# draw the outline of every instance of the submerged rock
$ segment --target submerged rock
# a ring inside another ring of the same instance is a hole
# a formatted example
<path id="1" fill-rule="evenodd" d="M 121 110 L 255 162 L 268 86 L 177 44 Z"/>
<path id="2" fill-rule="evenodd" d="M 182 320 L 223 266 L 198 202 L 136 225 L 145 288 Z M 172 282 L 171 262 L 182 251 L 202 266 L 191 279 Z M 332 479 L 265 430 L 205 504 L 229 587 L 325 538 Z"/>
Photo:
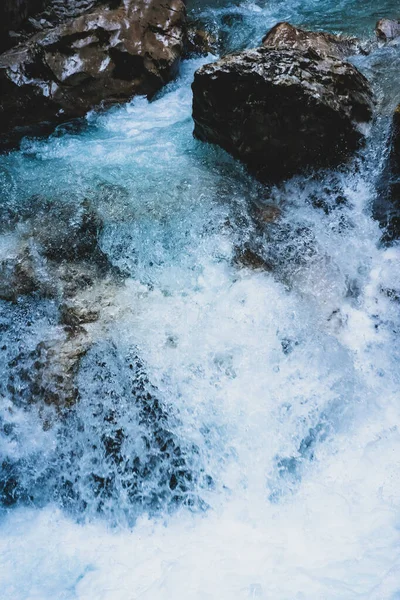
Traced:
<path id="1" fill-rule="evenodd" d="M 99 243 L 103 225 L 101 219 L 88 202 L 74 203 L 63 202 L 33 195 L 15 215 L 4 207 L 7 223 L 2 225 L 10 230 L 16 239 L 14 247 L 9 251 L 5 251 L 0 264 L 0 299 L 16 301 L 19 296 L 35 293 L 42 297 L 70 298 L 108 276 L 116 276 L 117 272 L 101 249 Z"/>
<path id="2" fill-rule="evenodd" d="M 0 505 L 10 506 L 25 502 L 40 504 L 56 502 L 80 517 L 101 513 L 110 519 L 126 518 L 130 523 L 144 510 L 151 512 L 184 504 L 194 509 L 206 507 L 199 494 L 201 487 L 212 487 L 212 479 L 205 472 L 198 446 L 185 436 L 176 410 L 166 402 L 158 388 L 152 383 L 135 347 L 125 348 L 117 347 L 111 340 L 104 340 L 78 356 L 70 353 L 65 344 L 63 358 L 71 373 L 70 379 L 58 380 L 54 359 L 50 360 L 55 346 L 41 344 L 32 354 L 18 357 L 19 377 L 10 382 L 35 400 L 51 398 L 52 394 L 61 390 L 74 402 L 46 432 L 49 438 L 48 459 L 43 465 L 36 447 L 33 454 L 21 458 L 4 455 L 0 466 Z M 7 436 L 13 437 L 13 427 L 6 422 L 3 426 Z M 35 374 L 36 364 L 41 375 Z"/>
<path id="3" fill-rule="evenodd" d="M 36 292 L 40 289 L 40 282 L 35 271 L 35 264 L 28 247 L 24 247 L 20 254 L 3 258 L 0 262 L 0 300 L 4 300 L 16 302 L 18 297 Z"/>
<path id="4" fill-rule="evenodd" d="M 382 238 L 383 243 L 389 243 L 400 238 L 400 106 L 399 104 L 393 115 L 388 157 L 378 187 L 378 192 L 373 211 L 373 215 L 379 222 L 384 231 Z"/>
<path id="5" fill-rule="evenodd" d="M 30 404 L 37 404 L 40 413 L 46 404 L 59 411 L 72 406 L 78 399 L 78 390 L 75 379 L 78 372 L 81 360 L 91 345 L 82 333 L 81 339 L 64 337 L 57 339 L 39 343 L 33 351 L 21 353 L 9 363 L 10 375 L 7 388 L 9 396 L 14 404 L 26 407 Z"/>
<path id="6" fill-rule="evenodd" d="M 19 46 L 2 54 L 0 58 L 0 132 L 3 136 L 3 147 L 12 146 L 34 125 L 47 124 L 48 130 L 57 123 L 85 115 L 87 111 L 104 103 L 109 104 L 126 101 L 137 94 L 152 95 L 176 75 L 184 44 L 185 7 L 184 0 L 172 0 L 166 4 L 159 0 L 126 0 L 118 2 L 109 2 L 49 30 L 37 33 Z"/>
<path id="7" fill-rule="evenodd" d="M 376 25 L 375 31 L 378 38 L 383 41 L 387 42 L 392 40 L 400 36 L 400 21 L 387 19 L 384 18 L 378 21 Z"/>
<path id="8" fill-rule="evenodd" d="M 78 204 L 56 201 L 40 196 L 33 196 L 24 206 L 21 212 L 22 219 L 27 225 L 26 236 L 32 238 L 38 245 L 40 252 L 43 256 L 56 262 L 75 261 L 90 259 L 94 261 L 103 261 L 99 247 L 99 238 L 102 230 L 103 224 L 100 218 L 87 201 Z"/>
<path id="9" fill-rule="evenodd" d="M 194 136 L 201 140 L 217 144 L 244 162 L 252 173 L 262 180 L 278 181 L 309 168 L 329 167 L 337 165 L 345 160 L 360 146 L 364 138 L 361 127 L 371 119 L 373 108 L 372 94 L 368 81 L 354 66 L 332 57 L 321 58 L 314 50 L 278 50 L 264 47 L 226 56 L 214 63 L 203 66 L 196 72 L 193 85 L 193 118 L 195 123 Z"/>
<path id="10" fill-rule="evenodd" d="M 116 498 L 129 504 L 139 504 L 153 511 L 166 504 L 184 503 L 193 507 L 198 501 L 196 490 L 201 473 L 199 468 L 195 468 L 199 451 L 195 445 L 181 438 L 179 434 L 179 420 L 175 410 L 165 402 L 160 391 L 152 383 L 135 346 L 123 351 L 110 341 L 94 346 L 84 359 L 78 379 L 80 394 L 80 402 L 75 411 L 77 423 L 90 443 L 84 452 L 86 460 L 77 462 L 73 456 L 73 468 L 69 470 L 72 487 L 84 493 L 81 499 L 85 500 L 85 493 L 96 497 L 97 510 L 105 510 L 109 498 Z M 86 481 L 88 485 L 82 485 Z"/>
<path id="11" fill-rule="evenodd" d="M 287 22 L 282 22 L 273 27 L 262 40 L 263 47 L 278 49 L 291 49 L 305 51 L 311 50 L 317 53 L 321 58 L 325 58 L 329 56 L 339 59 L 343 59 L 360 52 L 364 53 L 360 43 L 356 38 L 347 38 L 320 31 L 315 32 L 311 31 L 307 31 L 296 27 Z"/>
<path id="12" fill-rule="evenodd" d="M 185 56 L 206 56 L 209 54 L 217 54 L 217 47 L 218 45 L 216 37 L 210 32 L 195 23 L 190 23 L 187 28 L 185 43 Z"/>
<path id="13" fill-rule="evenodd" d="M 237 266 L 251 269 L 255 270 L 272 271 L 272 265 L 262 257 L 262 248 L 258 248 L 254 249 L 248 243 L 242 247 L 238 247 L 235 251 L 233 261 Z"/>

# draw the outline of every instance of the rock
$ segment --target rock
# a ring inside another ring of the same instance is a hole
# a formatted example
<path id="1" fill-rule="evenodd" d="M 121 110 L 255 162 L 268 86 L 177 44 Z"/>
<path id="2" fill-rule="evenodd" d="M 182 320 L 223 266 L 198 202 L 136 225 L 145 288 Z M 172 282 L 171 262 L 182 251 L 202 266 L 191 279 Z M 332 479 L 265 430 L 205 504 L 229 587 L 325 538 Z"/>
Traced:
<path id="1" fill-rule="evenodd" d="M 75 18 L 80 15 L 88 12 L 95 8 L 98 5 L 104 4 L 106 0 L 47 0 L 46 9 L 44 15 L 54 23 L 58 23 Z M 114 5 L 119 3 L 117 2 L 113 2 Z"/>
<path id="2" fill-rule="evenodd" d="M 20 255 L 8 257 L 1 260 L 0 265 L 0 299 L 9 301 L 16 302 L 19 296 L 30 294 L 40 290 L 40 283 L 35 272 L 34 263 L 28 249 L 24 248 Z"/>
<path id="3" fill-rule="evenodd" d="M 1 51 L 13 45 L 14 41 L 13 36 L 9 33 L 19 28 L 24 21 L 30 16 L 44 9 L 47 0 L 2 0 L 0 4 L 0 51 Z"/>
<path id="4" fill-rule="evenodd" d="M 361 127 L 371 119 L 373 108 L 372 94 L 368 81 L 355 67 L 332 57 L 322 58 L 313 50 L 278 50 L 262 47 L 226 56 L 214 63 L 203 66 L 195 74 L 193 85 L 193 117 L 195 124 L 194 135 L 200 140 L 217 144 L 245 163 L 251 172 L 264 181 L 278 181 L 309 168 L 332 167 L 344 162 L 360 145 L 364 139 Z"/>
<path id="5" fill-rule="evenodd" d="M 185 8 L 184 0 L 173 0 L 165 4 L 161 0 L 125 0 L 112 9 L 109 2 L 51 29 L 37 33 L 15 48 L 0 55 L 0 132 L 3 136 L 3 148 L 13 146 L 33 126 L 43 123 L 43 132 L 47 131 L 60 122 L 83 116 L 92 108 L 128 100 L 137 94 L 151 96 L 176 75 L 184 43 Z"/>
<path id="6" fill-rule="evenodd" d="M 88 339 L 83 335 L 70 338 L 65 335 L 59 339 L 40 342 L 32 352 L 22 352 L 9 363 L 10 375 L 7 389 L 14 404 L 21 405 L 37 404 L 40 409 L 44 405 L 48 405 L 60 410 L 70 407 L 75 403 L 78 397 L 78 388 L 75 380 L 78 372 L 81 360 L 90 347 Z"/>
<path id="7" fill-rule="evenodd" d="M 87 259 L 96 260 L 101 252 L 99 248 L 98 243 L 103 224 L 100 218 L 86 201 L 79 204 L 55 201 L 44 197 L 33 196 L 23 208 L 21 212 L 27 226 L 26 235 L 33 238 L 38 245 L 40 253 L 45 257 L 56 262 L 75 261 Z"/>
<path id="8" fill-rule="evenodd" d="M 111 519 L 120 516 L 133 522 L 144 509 L 147 513 L 182 505 L 201 511 L 207 506 L 201 497 L 201 489 L 213 487 L 213 479 L 204 471 L 204 460 L 200 448 L 190 439 L 180 423 L 178 410 L 166 401 L 161 391 L 153 383 L 135 347 L 128 348 L 117 346 L 110 340 L 104 340 L 73 356 L 66 346 L 62 359 L 70 375 L 69 379 L 54 381 L 59 354 L 54 358 L 55 344 L 41 344 L 32 352 L 18 356 L 12 369 L 16 379 L 9 384 L 17 390 L 17 401 L 24 406 L 23 400 L 27 398 L 38 408 L 56 392 L 56 396 L 62 390 L 61 398 L 72 400 L 71 404 L 59 407 L 59 414 L 46 405 L 42 412 L 50 418 L 44 437 L 48 434 L 48 445 L 45 449 L 48 459 L 44 464 L 39 445 L 33 444 L 33 454 L 9 453 L 0 460 L 0 504 L 8 506 L 27 501 L 33 504 L 52 502 L 81 516 L 104 513 Z M 13 422 L 7 422 L 7 416 L 1 427 L 3 436 L 13 441 Z M 121 511 L 116 514 L 115 505 Z"/>
<path id="9" fill-rule="evenodd" d="M 99 319 L 100 311 L 86 306 L 77 305 L 69 303 L 64 303 L 60 308 L 60 319 L 61 323 L 74 330 L 78 328 L 84 324 L 96 322 Z"/>
<path id="10" fill-rule="evenodd" d="M 209 54 L 217 54 L 217 39 L 209 32 L 199 27 L 196 23 L 192 23 L 187 27 L 185 45 L 185 56 L 206 56 Z"/>
<path id="11" fill-rule="evenodd" d="M 379 222 L 384 231 L 382 238 L 383 243 L 389 243 L 400 238 L 400 103 L 393 115 L 388 158 L 377 188 L 377 195 L 373 210 L 373 215 Z"/>
<path id="12" fill-rule="evenodd" d="M 119 270 L 113 267 L 99 245 L 103 224 L 98 215 L 87 201 L 77 203 L 53 200 L 39 196 L 32 196 L 15 215 L 5 207 L 1 214 L 2 220 L 11 230 L 11 235 L 15 238 L 14 245 L 9 251 L 5 250 L 0 266 L 0 299 L 12 301 L 16 301 L 20 296 L 35 293 L 42 297 L 72 298 L 82 291 L 110 277 L 116 281 L 119 277 Z"/>
<path id="13" fill-rule="evenodd" d="M 266 204 L 260 205 L 258 204 L 253 206 L 252 214 L 254 221 L 258 224 L 264 224 L 273 223 L 278 220 L 281 215 L 281 211 L 280 207 L 274 204 Z"/>
<path id="14" fill-rule="evenodd" d="M 269 48 L 273 48 L 277 50 L 284 49 L 289 49 L 299 50 L 305 52 L 309 50 L 316 52 L 322 59 L 330 56 L 339 59 L 343 59 L 360 52 L 364 53 L 359 42 L 356 38 L 347 38 L 320 31 L 316 32 L 308 31 L 292 26 L 289 22 L 282 22 L 274 26 L 266 35 L 262 41 L 263 46 Z"/>
<path id="15" fill-rule="evenodd" d="M 272 265 L 262 257 L 262 248 L 254 249 L 247 244 L 245 246 L 236 248 L 233 262 L 238 266 L 255 270 L 272 271 Z"/>
<path id="16" fill-rule="evenodd" d="M 384 18 L 378 21 L 376 25 L 375 31 L 378 38 L 379 39 L 385 42 L 390 41 L 400 36 L 400 21 L 387 19 Z"/>

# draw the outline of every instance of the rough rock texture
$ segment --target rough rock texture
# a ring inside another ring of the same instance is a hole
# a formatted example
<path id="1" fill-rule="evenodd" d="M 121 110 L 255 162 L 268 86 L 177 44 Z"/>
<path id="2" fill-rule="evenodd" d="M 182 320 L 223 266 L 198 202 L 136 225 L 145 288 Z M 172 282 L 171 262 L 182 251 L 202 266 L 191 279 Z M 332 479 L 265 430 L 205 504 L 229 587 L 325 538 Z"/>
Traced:
<path id="1" fill-rule="evenodd" d="M 291 25 L 290 23 L 282 22 L 273 27 L 266 35 L 262 41 L 263 46 L 276 49 L 291 49 L 303 51 L 313 50 L 321 57 L 326 57 L 331 56 L 340 59 L 362 52 L 360 42 L 355 38 L 346 38 L 323 32 L 316 32 L 306 31 Z"/>
<path id="2" fill-rule="evenodd" d="M 109 277 L 118 279 L 119 272 L 109 263 L 107 256 L 100 250 L 99 241 L 103 226 L 102 221 L 87 201 L 76 203 L 53 200 L 39 196 L 32 196 L 16 214 L 4 207 L 0 214 L 3 232 L 9 233 L 15 237 L 15 245 L 3 257 L 0 263 L 0 300 L 16 301 L 19 296 L 35 293 L 41 297 L 51 297 L 61 299 L 72 298 L 84 290 Z"/>
<path id="3" fill-rule="evenodd" d="M 83 332 L 79 337 L 63 338 L 39 343 L 32 352 L 23 352 L 14 358 L 9 365 L 11 371 L 7 387 L 10 398 L 15 403 L 37 404 L 40 409 L 44 409 L 43 404 L 52 406 L 59 410 L 70 407 L 77 401 L 78 393 L 75 379 L 78 372 L 81 360 L 90 347 L 87 337 Z"/>
<path id="4" fill-rule="evenodd" d="M 268 48 L 259 48 L 240 53 L 229 55 L 212 64 L 205 65 L 196 72 L 193 87 L 193 116 L 195 123 L 194 135 L 201 140 L 217 144 L 245 163 L 251 171 L 262 180 L 277 181 L 311 167 L 334 166 L 346 159 L 362 142 L 363 136 L 358 127 L 359 123 L 366 123 L 371 118 L 373 106 L 371 91 L 367 80 L 351 65 L 330 57 L 323 60 L 313 51 L 302 52 L 297 50 L 275 50 Z"/>
<path id="5" fill-rule="evenodd" d="M 15 32 L 28 17 L 35 14 L 44 8 L 46 4 L 46 0 L 2 0 L 0 4 L 0 51 L 1 51 L 13 45 L 15 41 L 14 34 Z"/>
<path id="6" fill-rule="evenodd" d="M 101 312 L 107 306 L 113 293 L 120 282 L 119 274 L 101 250 L 99 240 L 103 227 L 102 221 L 87 201 L 74 203 L 63 200 L 58 201 L 39 196 L 32 196 L 15 212 L 2 205 L 0 216 L 2 230 L 15 238 L 15 244 L 7 251 L 3 250 L 3 257 L 0 263 L 0 300 L 16 302 L 23 296 L 34 294 L 37 299 L 52 298 L 58 305 L 58 325 L 52 338 L 39 343 L 35 349 L 28 352 L 23 351 L 13 359 L 7 390 L 14 402 L 36 403 L 40 407 L 50 405 L 60 410 L 73 405 L 78 396 L 75 378 L 78 372 L 81 360 L 91 346 L 96 336 L 91 325 L 99 321 Z"/>
<path id="7" fill-rule="evenodd" d="M 380 223 L 384 231 L 382 238 L 383 242 L 389 243 L 400 238 L 400 104 L 394 111 L 388 159 L 378 186 L 378 193 L 373 212 L 375 217 Z"/>
<path id="8" fill-rule="evenodd" d="M 43 16 L 47 18 L 52 22 L 62 22 L 68 19 L 72 19 L 93 9 L 97 5 L 106 4 L 108 0 L 47 0 L 46 6 L 46 10 Z M 117 6 L 118 1 L 113 3 Z"/>
<path id="9" fill-rule="evenodd" d="M 386 42 L 394 39 L 400 36 L 400 21 L 396 20 L 382 19 L 377 22 L 375 30 L 377 37 L 381 40 Z"/>
<path id="10" fill-rule="evenodd" d="M 211 33 L 200 27 L 200 25 L 194 22 L 188 25 L 186 32 L 185 47 L 185 56 L 207 56 L 207 54 L 218 54 L 217 46 L 218 46 L 216 37 Z"/>
<path id="11" fill-rule="evenodd" d="M 37 33 L 26 42 L 0 56 L 0 132 L 3 136 L 3 145 L 14 145 L 30 126 L 45 122 L 53 124 L 85 115 L 88 110 L 103 103 L 109 104 L 128 100 L 137 93 L 150 96 L 176 75 L 184 43 L 185 6 L 183 0 L 172 0 L 166 4 L 159 0 L 126 0 L 115 8 L 107 4 L 48 30 Z"/>

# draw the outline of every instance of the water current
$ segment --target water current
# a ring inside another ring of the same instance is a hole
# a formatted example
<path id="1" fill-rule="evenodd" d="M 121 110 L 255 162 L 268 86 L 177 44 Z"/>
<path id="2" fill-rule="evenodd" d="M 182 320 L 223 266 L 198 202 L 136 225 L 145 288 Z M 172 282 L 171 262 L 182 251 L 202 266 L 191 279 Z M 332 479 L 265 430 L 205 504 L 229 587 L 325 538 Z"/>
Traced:
<path id="1" fill-rule="evenodd" d="M 225 51 L 257 45 L 266 31 L 280 19 L 313 29 L 358 35 L 373 48 L 371 54 L 352 59 L 373 83 L 378 109 L 364 149 L 347 165 L 337 171 L 296 178 L 274 189 L 260 185 L 226 152 L 193 139 L 191 83 L 195 69 L 215 56 L 183 61 L 179 77 L 150 102 L 141 97 L 106 112 L 89 114 L 85 123 L 63 125 L 48 139 L 24 139 L 21 149 L 0 157 L 1 228 L 0 249 L 4 261 L 16 256 L 27 239 L 27 214 L 35 234 L 46 226 L 47 206 L 74 211 L 89 203 L 102 223 L 98 252 L 118 275 L 96 278 L 79 300 L 94 303 L 97 317 L 68 339 L 59 320 L 63 308 L 54 294 L 21 296 L 17 302 L 1 301 L 0 462 L 0 597 L 4 600 L 232 600 L 250 598 L 277 600 L 400 599 L 400 458 L 399 345 L 400 247 L 381 243 L 382 230 L 372 215 L 389 136 L 389 117 L 400 96 L 400 46 L 374 46 L 374 23 L 380 16 L 399 17 L 397 1 L 305 0 L 237 2 L 198 0 L 189 5 L 189 13 L 217 34 Z M 71 407 L 55 407 L 32 375 L 46 361 L 54 365 L 68 344 L 83 345 L 76 380 L 79 398 Z M 237 264 L 238 248 L 256 246 L 268 268 L 256 269 Z M 265 210 L 275 216 L 261 229 L 253 215 Z M 43 258 L 44 278 L 50 276 Z"/>

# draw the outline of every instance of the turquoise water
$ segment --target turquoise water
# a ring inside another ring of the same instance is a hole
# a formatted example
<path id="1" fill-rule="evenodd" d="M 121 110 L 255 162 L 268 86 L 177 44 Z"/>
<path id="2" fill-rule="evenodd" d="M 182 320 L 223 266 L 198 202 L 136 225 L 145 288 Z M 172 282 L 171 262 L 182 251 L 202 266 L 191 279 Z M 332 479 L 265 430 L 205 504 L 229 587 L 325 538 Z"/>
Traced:
<path id="1" fill-rule="evenodd" d="M 0 247 L 4 259 L 14 256 L 27 232 L 9 216 L 24 212 L 35 194 L 56 204 L 92 203 L 104 223 L 99 245 L 121 276 L 90 288 L 100 319 L 85 327 L 90 345 L 77 376 L 81 400 L 63 420 L 49 407 L 44 412 L 27 400 L 17 358 L 28 372 L 35 367 L 30 353 L 40 342 L 55 343 L 64 340 L 58 300 L 22 298 L 15 304 L 2 301 L 0 320 L 2 335 L 1 429 L 2 477 L 18 481 L 20 501 L 2 508 L 0 519 L 0 590 L 4 600 L 242 599 L 309 600 L 395 599 L 400 597 L 399 478 L 399 312 L 396 297 L 400 273 L 399 246 L 382 247 L 380 228 L 371 215 L 388 135 L 388 115 L 397 101 L 398 50 L 395 46 L 353 59 L 372 81 L 378 98 L 378 116 L 369 133 L 367 147 L 345 168 L 310 179 L 296 178 L 279 188 L 267 189 L 248 176 L 243 167 L 219 149 L 197 142 L 192 136 L 190 85 L 195 69 L 212 58 L 184 61 L 179 77 L 152 102 L 140 98 L 102 114 L 90 113 L 85 127 L 63 126 L 48 140 L 25 140 L 21 150 L 0 158 L 3 223 Z M 192 14 L 214 24 L 227 48 L 253 46 L 278 19 L 372 39 L 376 17 L 395 15 L 395 3 L 304 1 L 191 5 Z M 131 395 L 142 383 L 146 393 L 156 396 L 167 416 L 162 426 L 185 460 L 186 488 L 177 499 L 171 489 L 172 459 L 154 443 L 156 423 L 144 420 Z M 274 269 L 270 272 L 239 268 L 233 259 L 243 243 L 257 244 Z M 254 208 L 266 205 L 279 209 L 281 218 L 261 232 L 253 221 Z M 118 435 L 125 431 L 118 461 L 104 452 L 104 436 Z M 132 455 L 153 466 L 141 474 L 138 486 L 129 488 Z M 92 473 L 108 481 L 106 494 L 96 492 Z M 12 395 L 10 381 L 22 392 Z M 139 356 L 142 368 L 130 368 Z"/>

